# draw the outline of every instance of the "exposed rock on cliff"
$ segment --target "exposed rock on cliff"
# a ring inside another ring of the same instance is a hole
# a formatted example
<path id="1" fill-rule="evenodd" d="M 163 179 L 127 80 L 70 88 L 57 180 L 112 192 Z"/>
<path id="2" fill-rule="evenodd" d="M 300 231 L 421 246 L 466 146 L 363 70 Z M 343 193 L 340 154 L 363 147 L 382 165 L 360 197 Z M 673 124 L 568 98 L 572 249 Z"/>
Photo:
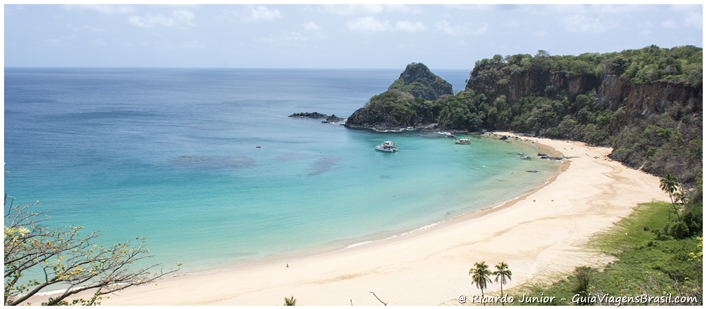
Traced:
<path id="1" fill-rule="evenodd" d="M 466 86 L 466 91 L 471 90 L 477 93 L 484 93 L 491 102 L 501 95 L 505 96 L 509 102 L 514 102 L 525 96 L 550 96 L 561 95 L 572 101 L 578 95 L 598 87 L 601 83 L 594 74 L 587 74 L 577 75 L 564 72 L 553 72 L 536 68 L 529 68 L 521 71 L 509 72 L 509 68 L 502 64 L 488 66 L 478 70 L 474 69 Z"/>
<path id="2" fill-rule="evenodd" d="M 622 79 L 615 75 L 606 75 L 598 89 L 596 105 L 616 110 L 622 106 L 625 106 L 627 110 L 636 112 L 645 117 L 654 114 L 658 114 L 666 112 L 675 104 L 689 106 L 692 112 L 697 112 L 702 109 L 703 88 L 695 88 L 683 83 L 660 81 L 652 83 L 635 84 L 629 80 Z"/>
<path id="3" fill-rule="evenodd" d="M 474 70 L 466 86 L 466 90 L 485 94 L 490 102 L 501 96 L 505 96 L 508 103 L 512 104 L 521 98 L 531 96 L 548 97 L 552 99 L 574 101 L 577 95 L 586 93 L 592 90 L 596 90 L 596 97 L 593 108 L 608 108 L 614 111 L 623 106 L 631 113 L 634 112 L 646 117 L 652 114 L 664 113 L 675 104 L 689 106 L 694 113 L 702 108 L 703 88 L 696 88 L 684 83 L 661 81 L 636 84 L 627 79 L 622 79 L 613 74 L 606 74 L 602 79 L 598 79 L 594 74 L 575 74 L 530 68 L 514 74 L 497 74 L 495 70 L 487 67 L 481 70 Z"/>

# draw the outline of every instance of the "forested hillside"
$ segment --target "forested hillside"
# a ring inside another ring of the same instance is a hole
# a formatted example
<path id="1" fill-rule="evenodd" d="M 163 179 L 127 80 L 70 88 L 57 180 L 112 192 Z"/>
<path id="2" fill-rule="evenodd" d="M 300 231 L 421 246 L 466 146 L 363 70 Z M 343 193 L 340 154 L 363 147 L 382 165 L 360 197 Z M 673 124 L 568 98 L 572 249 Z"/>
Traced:
<path id="1" fill-rule="evenodd" d="M 669 49 L 653 46 L 641 49 L 602 54 L 588 53 L 577 56 L 551 56 L 542 50 L 533 57 L 529 55 L 496 56 L 478 61 L 467 84 L 466 93 L 484 93 L 490 103 L 483 128 L 509 130 L 547 137 L 584 141 L 591 144 L 614 147 L 612 158 L 659 176 L 672 173 L 682 182 L 692 184 L 702 171 L 702 119 L 703 115 L 702 62 L 702 48 L 685 46 Z"/>
<path id="2" fill-rule="evenodd" d="M 702 124 L 703 120 L 702 48 L 691 46 L 660 48 L 654 45 L 640 49 L 608 53 L 586 53 L 576 56 L 553 56 L 545 51 L 539 51 L 536 55 L 522 54 L 503 56 L 499 55 L 477 61 L 464 90 L 454 95 L 424 95 L 443 83 L 434 74 L 406 74 L 410 67 L 393 84 L 387 92 L 373 97 L 369 102 L 350 117 L 347 126 L 355 128 L 372 128 L 381 126 L 387 129 L 424 126 L 436 122 L 442 129 L 475 131 L 485 130 L 507 130 L 539 136 L 584 141 L 590 144 L 613 147 L 612 158 L 632 167 L 660 176 L 670 173 L 678 178 L 679 182 L 692 185 L 702 174 Z M 424 64 L 413 64 L 416 69 Z M 402 78 L 413 76 L 424 78 Z"/>

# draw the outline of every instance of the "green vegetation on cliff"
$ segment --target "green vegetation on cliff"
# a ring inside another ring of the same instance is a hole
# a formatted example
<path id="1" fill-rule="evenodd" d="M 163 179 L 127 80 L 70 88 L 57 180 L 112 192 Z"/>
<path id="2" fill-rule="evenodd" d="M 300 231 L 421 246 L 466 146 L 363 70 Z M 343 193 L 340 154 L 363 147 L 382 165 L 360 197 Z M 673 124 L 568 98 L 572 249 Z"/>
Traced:
<path id="1" fill-rule="evenodd" d="M 488 66 L 498 66 L 497 71 L 490 74 L 498 74 L 507 76 L 520 74 L 523 70 L 536 69 L 546 71 L 563 72 L 575 76 L 592 74 L 601 79 L 607 74 L 613 74 L 636 83 L 646 83 L 660 81 L 670 81 L 686 83 L 694 87 L 700 87 L 702 82 L 702 49 L 694 46 L 683 46 L 666 49 L 653 45 L 637 50 L 625 50 L 620 52 L 604 53 L 584 53 L 578 56 L 567 55 L 561 56 L 552 56 L 548 52 L 540 50 L 534 57 L 528 54 L 520 54 L 509 56 L 496 55 L 492 58 L 478 60 L 475 65 L 472 75 L 482 70 L 488 70 Z"/>
<path id="2" fill-rule="evenodd" d="M 416 98 L 422 98 L 428 100 L 435 100 L 445 95 L 453 95 L 452 87 L 451 84 L 434 74 L 422 63 L 410 63 L 406 68 L 397 80 L 396 80 L 389 86 L 388 90 L 394 90 L 396 89 L 410 94 Z"/>
<path id="3" fill-rule="evenodd" d="M 482 129 L 495 130 L 506 130 L 553 138 L 583 141 L 593 145 L 608 146 L 614 148 L 611 158 L 658 176 L 668 173 L 677 176 L 679 182 L 691 185 L 702 176 L 702 133 L 703 111 L 702 66 L 703 48 L 684 46 L 667 49 L 652 45 L 641 49 L 607 53 L 585 53 L 578 56 L 553 56 L 545 51 L 539 51 L 536 55 L 522 54 L 504 56 L 499 55 L 476 62 L 464 91 L 452 96 L 450 85 L 432 73 L 421 63 L 411 63 L 386 92 L 373 97 L 365 107 L 356 111 L 348 120 L 347 127 L 394 129 L 422 126 L 437 122 L 442 129 L 477 131 Z"/>
<path id="4" fill-rule="evenodd" d="M 546 51 L 539 51 L 534 57 L 524 54 L 502 57 L 498 55 L 477 62 L 465 90 L 488 95 L 490 108 L 497 110 L 497 114 L 489 113 L 483 120 L 483 128 L 514 131 L 547 137 L 583 141 L 590 144 L 613 147 L 612 158 L 632 167 L 660 176 L 670 173 L 676 175 L 681 183 L 691 184 L 702 175 L 702 49 L 690 45 L 669 49 L 653 46 L 642 49 L 603 54 L 587 53 L 576 56 L 550 56 Z"/>
<path id="5" fill-rule="evenodd" d="M 430 122 L 432 118 L 431 108 L 433 107 L 433 101 L 429 101 L 419 98 L 414 98 L 411 94 L 397 90 L 390 90 L 374 96 L 370 100 L 366 105 L 366 111 L 369 115 L 373 115 L 372 121 L 378 123 L 387 123 L 393 126 L 404 127 L 416 124 Z"/>
<path id="6" fill-rule="evenodd" d="M 414 127 L 435 122 L 442 107 L 438 104 L 438 98 L 444 98 L 454 95 L 450 84 L 433 73 L 423 63 L 413 63 L 408 65 L 403 73 L 389 87 L 388 91 L 372 97 L 363 108 L 359 109 L 350 116 L 346 123 L 346 127 L 359 128 L 396 129 L 410 127 Z"/>

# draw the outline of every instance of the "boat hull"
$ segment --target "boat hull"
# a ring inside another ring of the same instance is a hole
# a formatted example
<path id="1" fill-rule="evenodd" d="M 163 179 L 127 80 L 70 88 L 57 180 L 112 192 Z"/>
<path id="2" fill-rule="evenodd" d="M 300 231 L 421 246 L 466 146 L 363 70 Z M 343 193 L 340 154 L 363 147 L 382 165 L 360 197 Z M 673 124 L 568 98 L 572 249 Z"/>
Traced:
<path id="1" fill-rule="evenodd" d="M 383 152 L 392 153 L 398 151 L 395 149 L 388 149 L 380 148 L 376 147 L 375 150 Z"/>

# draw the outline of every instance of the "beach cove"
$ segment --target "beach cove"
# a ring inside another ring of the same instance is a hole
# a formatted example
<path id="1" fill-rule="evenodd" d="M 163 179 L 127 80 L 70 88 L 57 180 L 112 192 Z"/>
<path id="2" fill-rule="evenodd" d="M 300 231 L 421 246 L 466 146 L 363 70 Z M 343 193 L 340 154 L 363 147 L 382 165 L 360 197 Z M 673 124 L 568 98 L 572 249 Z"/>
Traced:
<path id="1" fill-rule="evenodd" d="M 316 111 L 348 115 L 400 73 L 396 70 L 330 70 L 86 69 L 11 69 L 6 72 L 5 183 L 5 192 L 17 198 L 16 205 L 42 201 L 34 209 L 49 212 L 51 226 L 83 225 L 86 231 L 100 231 L 99 245 L 109 246 L 144 235 L 152 257 L 141 265 L 160 263 L 167 269 L 181 262 L 180 275 L 296 256 L 309 256 L 405 233 L 509 200 L 542 184 L 558 171 L 559 163 L 536 159 L 523 160 L 518 153 L 533 155 L 538 151 L 532 144 L 473 137 L 473 145 L 457 145 L 449 138 L 424 138 L 416 131 L 386 134 L 365 130 L 350 130 L 339 124 L 323 124 L 319 119 L 299 119 L 287 117 L 291 112 Z M 391 154 L 375 151 L 374 146 L 392 139 L 401 151 Z M 463 82 L 467 71 L 449 71 L 448 79 Z"/>
<path id="2" fill-rule="evenodd" d="M 530 280 L 544 279 L 558 272 L 567 271 L 581 265 L 599 265 L 610 261 L 610 257 L 592 252 L 584 246 L 591 235 L 608 228 L 619 219 L 628 215 L 637 203 L 669 199 L 659 189 L 659 178 L 628 168 L 605 157 L 611 152 L 609 148 L 587 146 L 583 143 L 535 138 L 519 138 L 551 148 L 565 156 L 574 157 L 565 162 L 561 173 L 543 186 L 498 207 L 464 215 L 417 232 L 367 243 L 357 246 L 293 260 L 282 260 L 256 265 L 235 267 L 216 271 L 177 276 L 121 292 L 104 299 L 102 303 L 108 305 L 281 305 L 283 297 L 295 296 L 298 305 L 381 305 L 371 292 L 390 305 L 455 305 L 459 294 L 474 295 L 480 292 L 471 283 L 468 270 L 475 262 L 484 261 L 491 266 L 504 260 L 513 272 L 513 280 L 504 288 L 509 288 Z M 487 291 L 499 290 L 499 285 L 492 284 Z"/>

